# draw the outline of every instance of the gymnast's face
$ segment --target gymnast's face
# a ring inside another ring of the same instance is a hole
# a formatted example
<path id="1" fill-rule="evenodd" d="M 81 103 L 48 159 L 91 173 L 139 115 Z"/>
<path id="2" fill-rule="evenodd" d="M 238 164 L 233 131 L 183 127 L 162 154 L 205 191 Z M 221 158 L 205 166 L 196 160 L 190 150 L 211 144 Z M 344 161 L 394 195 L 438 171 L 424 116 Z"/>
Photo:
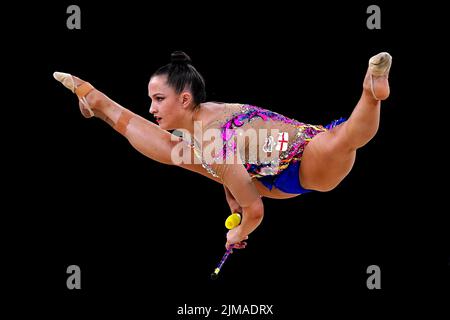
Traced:
<path id="1" fill-rule="evenodd" d="M 183 127 L 184 120 L 186 117 L 189 105 L 191 101 L 189 99 L 191 96 L 189 92 L 182 92 L 178 95 L 174 89 L 167 84 L 167 77 L 164 75 L 159 75 L 151 78 L 149 82 L 148 89 L 149 96 L 151 99 L 150 113 L 154 115 L 159 126 L 165 130 L 171 130 L 181 128 Z"/>

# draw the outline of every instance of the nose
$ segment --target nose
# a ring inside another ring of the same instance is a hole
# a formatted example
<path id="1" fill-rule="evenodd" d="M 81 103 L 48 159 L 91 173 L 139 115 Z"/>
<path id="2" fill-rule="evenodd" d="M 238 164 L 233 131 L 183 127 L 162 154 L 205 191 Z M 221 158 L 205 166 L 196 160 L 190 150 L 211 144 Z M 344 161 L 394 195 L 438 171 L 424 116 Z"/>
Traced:
<path id="1" fill-rule="evenodd" d="M 150 102 L 150 107 L 149 112 L 152 114 L 156 113 L 156 111 L 153 104 L 151 103 Z"/>

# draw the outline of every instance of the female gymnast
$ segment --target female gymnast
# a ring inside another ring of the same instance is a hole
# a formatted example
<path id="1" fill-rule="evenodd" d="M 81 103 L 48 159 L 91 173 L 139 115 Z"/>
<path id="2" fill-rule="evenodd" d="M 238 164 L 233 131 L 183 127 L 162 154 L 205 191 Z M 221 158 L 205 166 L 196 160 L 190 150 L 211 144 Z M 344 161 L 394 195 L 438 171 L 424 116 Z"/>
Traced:
<path id="1" fill-rule="evenodd" d="M 184 52 L 172 52 L 170 63 L 160 68 L 151 76 L 148 86 L 148 93 L 151 100 L 150 112 L 155 118 L 157 125 L 126 109 L 96 89 L 89 83 L 67 73 L 55 72 L 53 77 L 78 96 L 80 111 L 87 118 L 95 116 L 105 121 L 126 138 L 134 148 L 146 156 L 161 163 L 179 166 L 206 176 L 222 184 L 231 210 L 242 214 L 241 224 L 227 233 L 226 247 L 245 248 L 248 235 L 256 229 L 263 219 L 264 209 L 261 197 L 282 199 L 313 191 L 329 191 L 336 187 L 350 171 L 355 161 L 356 150 L 370 141 L 378 130 L 380 115 L 380 102 L 389 96 L 388 76 L 392 59 L 388 53 L 382 52 L 370 58 L 360 100 L 347 120 L 339 119 L 326 126 L 305 124 L 271 111 L 247 104 L 206 102 L 205 83 L 202 77 L 193 66 L 190 59 Z M 184 134 L 181 138 L 168 131 L 177 129 Z"/>

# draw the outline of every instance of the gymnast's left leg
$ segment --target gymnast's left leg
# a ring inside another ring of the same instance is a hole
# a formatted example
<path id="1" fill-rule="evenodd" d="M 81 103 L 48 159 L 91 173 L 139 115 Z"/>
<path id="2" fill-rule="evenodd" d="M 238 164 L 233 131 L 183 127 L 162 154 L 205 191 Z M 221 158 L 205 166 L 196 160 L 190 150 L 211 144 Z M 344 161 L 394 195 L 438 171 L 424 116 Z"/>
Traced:
<path id="1" fill-rule="evenodd" d="M 167 131 L 163 130 L 158 126 L 153 123 L 126 109 L 95 88 L 89 83 L 69 74 L 55 72 L 54 77 L 79 97 L 80 112 L 87 118 L 95 116 L 105 121 L 126 138 L 135 149 L 151 159 L 164 164 L 171 165 L 175 164 L 172 160 L 172 151 L 175 146 L 179 147 L 179 143 L 185 144 L 184 149 L 190 152 L 190 160 L 195 158 L 194 152 L 187 144 L 176 139 Z M 221 183 L 220 179 L 214 177 L 203 168 L 201 164 L 189 163 L 182 163 L 177 165 L 188 170 L 196 172 L 209 178 L 217 182 Z"/>
<path id="2" fill-rule="evenodd" d="M 299 175 L 301 183 L 304 188 L 320 191 L 329 191 L 338 185 L 350 171 L 354 163 L 357 149 L 365 145 L 375 136 L 379 125 L 381 100 L 387 99 L 389 95 L 388 75 L 391 64 L 391 56 L 384 52 L 373 56 L 369 61 L 369 67 L 364 80 L 362 96 L 347 121 L 328 131 L 320 133 L 313 138 L 305 148 L 302 158 Z"/>

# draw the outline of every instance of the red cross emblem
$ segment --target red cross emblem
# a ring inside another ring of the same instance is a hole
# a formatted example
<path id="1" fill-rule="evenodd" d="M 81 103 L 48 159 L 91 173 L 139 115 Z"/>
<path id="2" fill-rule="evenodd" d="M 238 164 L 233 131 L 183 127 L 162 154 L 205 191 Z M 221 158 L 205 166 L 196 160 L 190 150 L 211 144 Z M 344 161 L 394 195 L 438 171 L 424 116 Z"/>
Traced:
<path id="1" fill-rule="evenodd" d="M 281 132 L 283 133 L 279 133 L 278 142 L 277 140 L 276 150 L 279 151 L 283 151 L 287 150 L 289 138 L 288 137 L 288 133 L 286 132 Z"/>

